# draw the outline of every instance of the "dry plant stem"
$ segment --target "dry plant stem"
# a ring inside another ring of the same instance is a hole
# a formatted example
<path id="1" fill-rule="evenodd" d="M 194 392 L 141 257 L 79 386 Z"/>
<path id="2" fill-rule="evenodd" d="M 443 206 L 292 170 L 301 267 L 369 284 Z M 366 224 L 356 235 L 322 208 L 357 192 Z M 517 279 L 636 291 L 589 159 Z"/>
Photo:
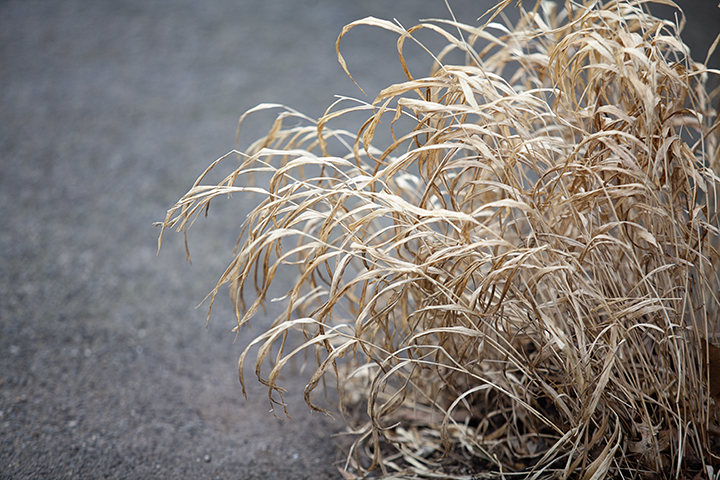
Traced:
<path id="1" fill-rule="evenodd" d="M 242 352 L 238 371 L 245 392 L 244 364 L 256 347 L 255 377 L 267 387 L 271 405 L 285 407 L 278 378 L 290 360 L 310 352 L 318 364 L 304 393 L 308 406 L 322 412 L 313 392 L 328 374 L 336 379 L 341 411 L 357 436 L 344 471 L 348 478 L 377 469 L 387 478 L 459 478 L 470 472 L 523 472 L 531 478 L 596 478 L 651 475 L 682 478 L 720 467 L 716 403 L 720 381 L 720 349 L 714 346 L 719 309 L 718 124 L 713 97 L 704 88 L 709 75 L 718 74 L 691 59 L 675 25 L 652 17 L 643 1 L 538 2 L 512 26 L 498 23 L 510 1 L 503 1 L 474 26 L 451 20 L 430 20 L 409 29 L 374 17 L 353 22 L 342 30 L 337 45 L 339 62 L 351 74 L 339 50 L 343 36 L 357 26 L 376 26 L 397 33 L 399 60 L 408 79 L 382 90 L 372 104 L 342 98 L 317 122 L 281 105 L 263 104 L 245 114 L 274 108 L 281 111 L 267 136 L 237 154 L 239 165 L 218 184 L 204 184 L 205 176 L 225 164 L 230 154 L 213 163 L 169 213 L 161 226 L 184 232 L 216 196 L 236 193 L 261 195 L 262 200 L 245 219 L 234 258 L 210 295 L 210 308 L 221 286 L 228 284 L 240 327 L 249 321 L 268 298 L 274 279 L 295 268 L 296 282 L 281 298 L 285 311 Z M 441 35 L 449 46 L 431 54 L 437 63 L 428 78 L 413 78 L 403 55 L 404 44 L 422 29 Z M 367 114 L 357 134 L 330 128 L 338 117 Z M 382 128 L 393 138 L 384 149 L 376 145 Z M 451 62 L 460 51 L 465 63 Z"/>

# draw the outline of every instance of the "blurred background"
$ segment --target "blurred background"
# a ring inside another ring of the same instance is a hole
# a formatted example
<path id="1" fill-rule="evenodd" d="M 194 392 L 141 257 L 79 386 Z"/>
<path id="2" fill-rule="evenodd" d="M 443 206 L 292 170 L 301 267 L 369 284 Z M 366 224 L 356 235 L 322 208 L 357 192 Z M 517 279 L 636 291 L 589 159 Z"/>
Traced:
<path id="1" fill-rule="evenodd" d="M 194 264 L 186 263 L 182 235 L 167 234 L 160 257 L 156 256 L 158 230 L 152 227 L 213 160 L 234 148 L 237 120 L 244 111 L 262 102 L 282 103 L 317 118 L 339 93 L 371 101 L 382 87 L 403 80 L 392 33 L 364 27 L 351 31 L 340 45 L 350 70 L 368 95 L 364 96 L 343 72 L 335 57 L 335 41 L 344 24 L 370 15 L 412 26 L 420 19 L 450 17 L 444 1 L 414 0 L 170 1 L 5 0 L 0 3 L 0 478 L 341 478 L 335 462 L 341 459 L 343 421 L 308 412 L 302 399 L 304 374 L 285 379 L 291 421 L 277 420 L 270 412 L 265 390 L 251 379 L 246 401 L 237 380 L 237 358 L 252 337 L 261 332 L 274 313 L 272 309 L 236 339 L 230 331 L 236 323 L 223 290 L 206 331 L 206 304 L 196 309 L 227 265 L 248 205 L 240 201 L 215 201 L 209 219 L 200 219 L 188 237 Z M 718 1 L 683 1 L 689 23 L 683 35 L 695 58 L 702 61 L 720 28 Z M 472 23 L 495 2 L 471 0 L 449 0 L 458 21 Z M 242 128 L 241 147 L 266 132 L 272 117 L 260 115 Z M 430 69 L 431 58 L 408 43 L 409 61 L 418 75 Z M 673 11 L 664 7 L 657 11 L 672 19 Z M 710 63 L 717 68 L 718 52 Z"/>

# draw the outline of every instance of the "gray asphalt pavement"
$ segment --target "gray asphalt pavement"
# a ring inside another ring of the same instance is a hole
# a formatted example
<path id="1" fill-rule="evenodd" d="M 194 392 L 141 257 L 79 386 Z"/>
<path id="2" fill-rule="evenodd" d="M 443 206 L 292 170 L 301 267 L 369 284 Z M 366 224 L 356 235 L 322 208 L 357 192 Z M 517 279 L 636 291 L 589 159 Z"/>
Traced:
<path id="1" fill-rule="evenodd" d="M 242 397 L 237 377 L 237 358 L 252 336 L 261 332 L 271 315 L 262 318 L 234 342 L 234 321 L 226 295 L 219 299 L 206 332 L 204 307 L 196 309 L 229 262 L 245 207 L 242 201 L 215 202 L 210 217 L 199 222 L 189 236 L 193 265 L 186 263 L 181 235 L 167 235 L 160 257 L 155 255 L 158 230 L 152 227 L 212 160 L 234 148 L 237 118 L 259 102 L 284 103 L 317 118 L 337 94 L 362 96 L 337 63 L 334 43 L 343 24 L 370 15 L 412 25 L 420 18 L 448 16 L 441 0 L 286 0 L 282 1 L 180 0 L 4 0 L 0 2 L 0 478 L 262 478 L 301 479 L 340 478 L 337 461 L 343 457 L 336 434 L 344 429 L 342 421 L 309 412 L 302 401 L 303 373 L 285 379 L 292 420 L 280 421 L 271 414 L 264 389 L 251 382 L 248 401 Z M 396 59 L 394 35 L 364 28 L 348 35 L 342 50 L 357 80 L 370 96 L 403 77 Z M 699 50 L 720 30 L 720 14 L 713 2 L 693 2 L 687 39 Z M 450 0 L 458 18 L 470 23 L 490 6 L 490 1 Z M 261 117 L 244 130 L 243 139 L 253 139 L 266 132 L 271 117 Z M 430 65 L 430 61 L 417 50 L 418 65 Z"/>

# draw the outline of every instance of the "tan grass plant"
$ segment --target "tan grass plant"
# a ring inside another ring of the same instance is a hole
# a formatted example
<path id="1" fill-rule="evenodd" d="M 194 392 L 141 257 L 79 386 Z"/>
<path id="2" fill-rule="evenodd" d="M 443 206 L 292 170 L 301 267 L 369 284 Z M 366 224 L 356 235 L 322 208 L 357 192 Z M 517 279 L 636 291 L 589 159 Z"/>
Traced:
<path id="1" fill-rule="evenodd" d="M 246 113 L 277 108 L 281 111 L 267 136 L 214 162 L 169 212 L 162 226 L 184 232 L 216 196 L 254 192 L 262 199 L 244 221 L 235 256 L 210 296 L 210 306 L 221 286 L 228 284 L 241 328 L 275 292 L 270 286 L 287 268 L 296 269 L 296 280 L 282 298 L 285 312 L 247 347 L 239 361 L 239 376 L 245 391 L 244 363 L 252 361 L 274 408 L 285 408 L 279 376 L 289 361 L 307 351 L 317 363 L 304 394 L 309 407 L 322 412 L 314 391 L 328 377 L 339 391 L 339 406 L 356 438 L 342 472 L 348 478 L 377 475 L 389 478 L 680 478 L 713 475 L 720 465 L 716 403 L 720 395 L 720 350 L 713 345 L 718 330 L 718 160 L 718 122 L 707 78 L 717 73 L 692 60 L 675 24 L 653 17 L 643 1 L 536 2 L 513 26 L 502 22 L 507 0 L 480 18 L 479 27 L 452 20 L 428 20 L 410 29 L 371 17 L 346 25 L 338 39 L 338 59 L 349 75 L 339 44 L 348 31 L 363 24 L 396 32 L 399 58 L 408 79 L 383 90 L 372 103 L 342 98 L 317 122 L 283 106 L 263 104 Z M 426 78 L 413 78 L 402 54 L 405 45 L 424 29 L 445 37 L 449 46 L 433 54 L 437 65 Z M 334 121 L 346 115 L 365 115 L 358 134 L 331 128 Z M 219 183 L 205 184 L 205 175 L 224 166 L 236 153 L 240 163 Z M 388 146 L 376 146 L 381 131 L 390 132 Z M 465 62 L 450 62 L 461 51 Z"/>

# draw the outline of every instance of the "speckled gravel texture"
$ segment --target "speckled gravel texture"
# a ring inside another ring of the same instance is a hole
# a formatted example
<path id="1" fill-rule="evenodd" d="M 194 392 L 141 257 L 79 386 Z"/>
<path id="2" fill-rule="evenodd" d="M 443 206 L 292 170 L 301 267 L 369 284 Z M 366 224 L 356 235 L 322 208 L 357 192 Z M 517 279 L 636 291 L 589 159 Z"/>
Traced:
<path id="1" fill-rule="evenodd" d="M 194 264 L 185 262 L 182 236 L 168 235 L 160 256 L 156 256 L 157 229 L 152 228 L 210 162 L 235 147 L 235 127 L 241 113 L 260 102 L 282 102 L 315 117 L 321 115 L 335 93 L 363 97 L 335 60 L 334 43 L 343 24 L 370 15 L 399 21 L 408 28 L 421 18 L 448 16 L 443 2 L 426 0 L 313 0 L 258 1 L 118 0 L 109 1 L 2 0 L 0 10 L 0 478 L 319 479 L 340 477 L 342 420 L 310 413 L 301 399 L 306 373 L 291 370 L 285 381 L 292 420 L 280 421 L 270 414 L 265 391 L 253 381 L 245 401 L 237 379 L 237 358 L 246 344 L 268 324 L 272 309 L 234 342 L 232 312 L 223 294 L 205 331 L 205 307 L 195 308 L 212 288 L 228 261 L 248 204 L 240 200 L 215 202 L 209 218 L 201 220 L 189 237 Z M 394 35 L 365 27 L 350 33 L 342 46 L 351 70 L 370 96 L 404 77 L 397 61 Z M 715 0 L 692 2 L 687 40 L 707 47 L 720 25 Z M 451 1 L 459 20 L 473 22 L 491 1 Z M 260 116 L 242 135 L 247 141 L 265 132 L 272 117 Z M 431 62 L 418 48 L 408 47 L 420 75 Z"/>

